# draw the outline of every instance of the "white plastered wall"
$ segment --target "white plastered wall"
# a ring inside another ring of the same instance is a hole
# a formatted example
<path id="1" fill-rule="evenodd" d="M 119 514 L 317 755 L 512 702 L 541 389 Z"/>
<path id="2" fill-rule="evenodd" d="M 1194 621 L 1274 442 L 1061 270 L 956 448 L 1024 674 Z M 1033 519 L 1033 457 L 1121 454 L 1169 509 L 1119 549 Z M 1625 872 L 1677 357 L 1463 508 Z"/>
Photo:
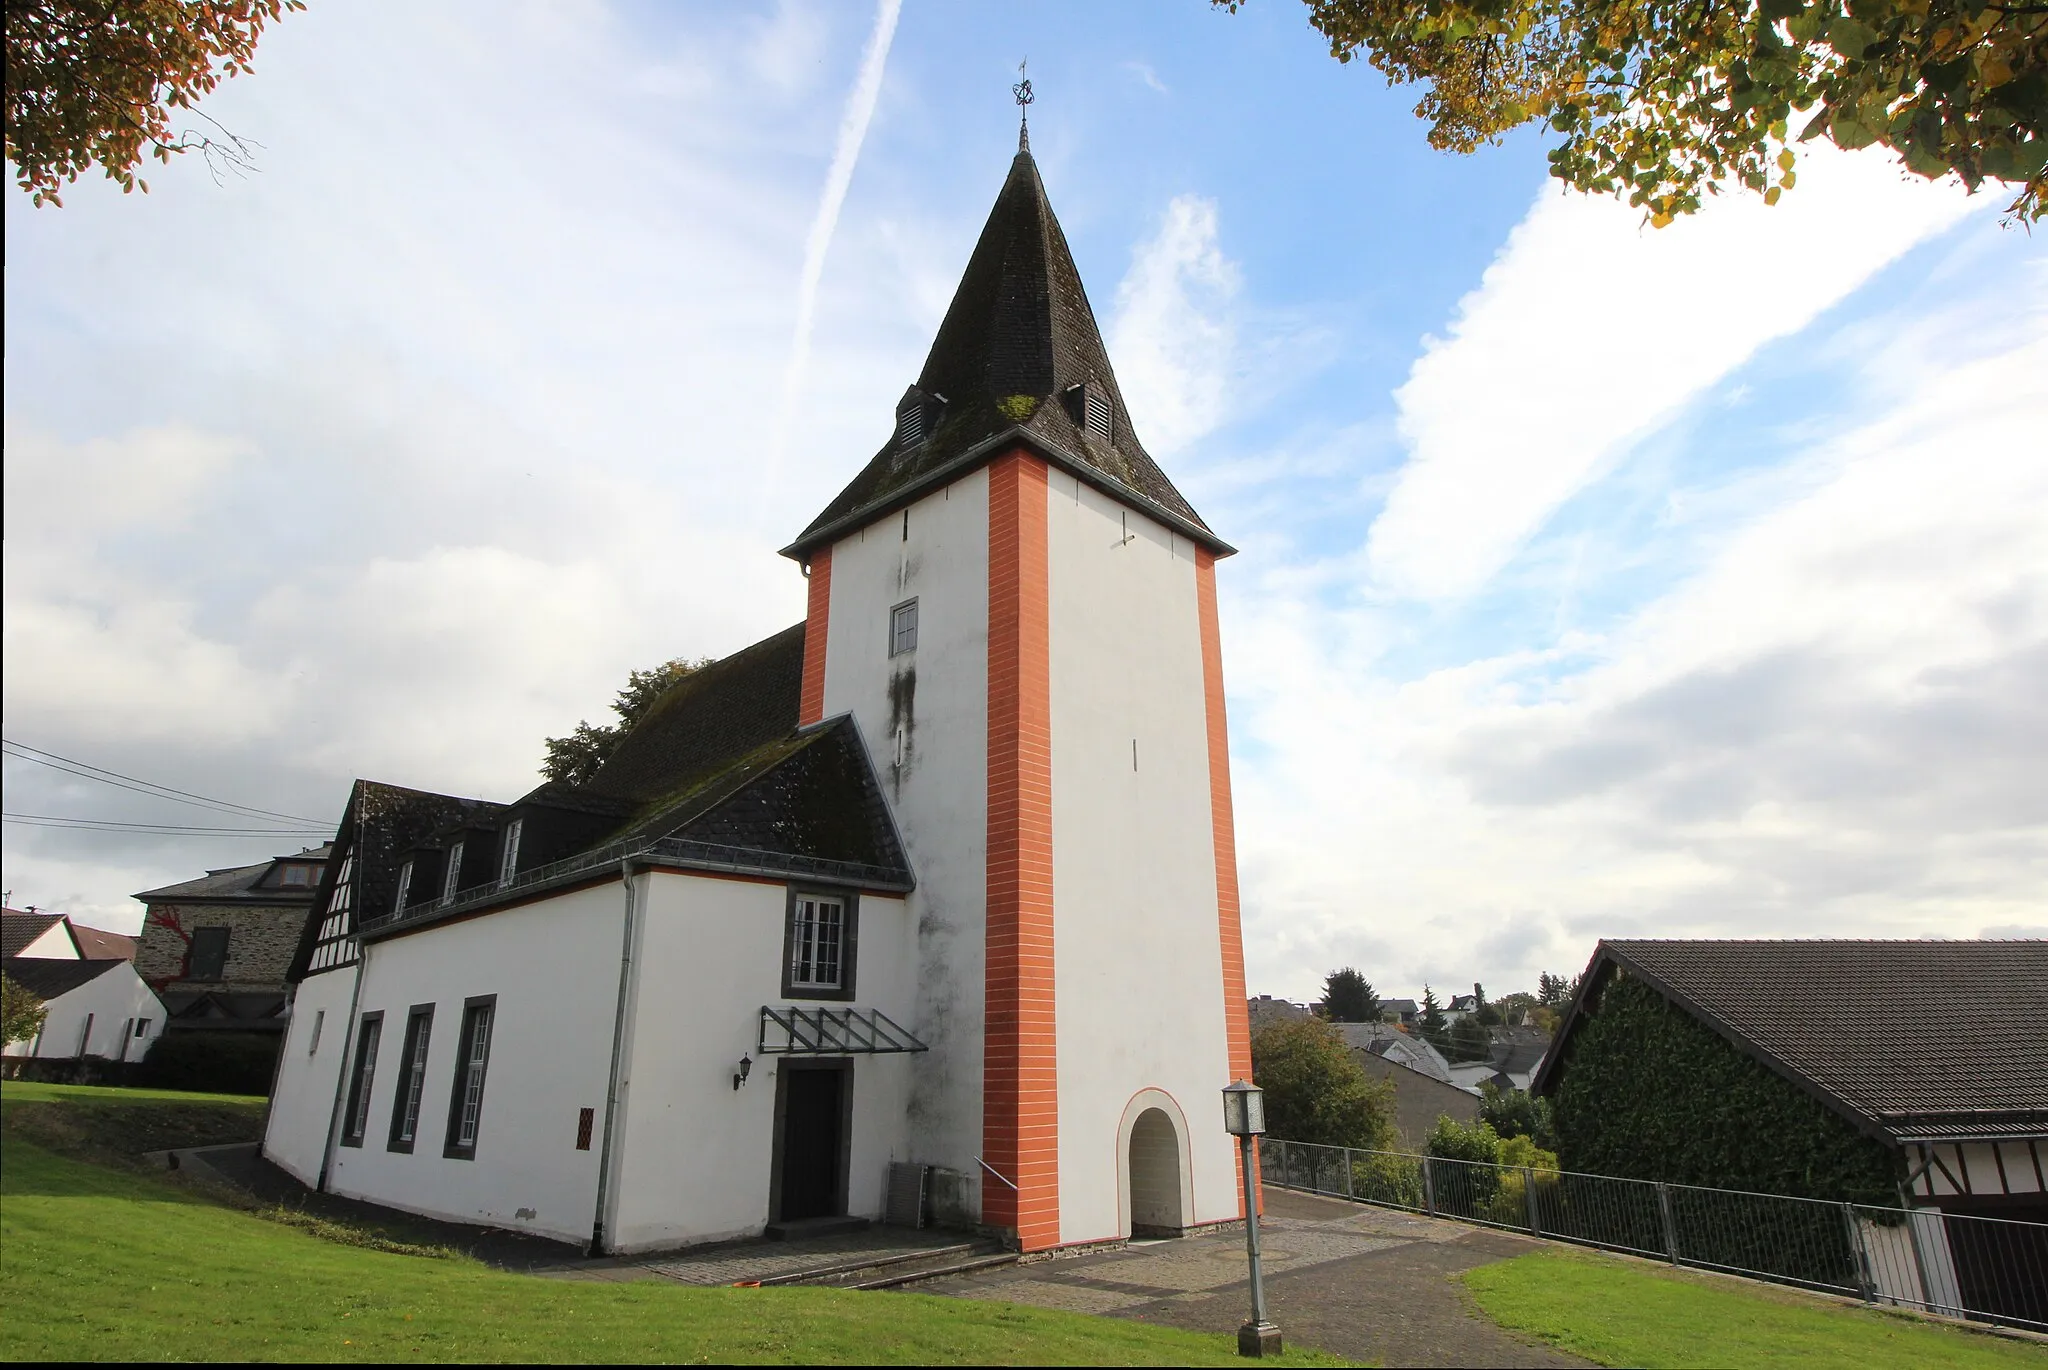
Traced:
<path id="1" fill-rule="evenodd" d="M 363 1145 L 336 1145 L 329 1176 L 332 1191 L 439 1218 L 489 1224 L 579 1243 L 589 1239 L 594 1221 L 598 1150 L 575 1149 L 580 1108 L 593 1108 L 600 1125 L 609 1075 L 625 902 L 625 884 L 613 881 L 556 897 L 366 945 L 356 1022 L 381 1009 L 384 1018 Z M 443 1154 L 465 1000 L 482 995 L 497 996 L 474 1159 L 449 1158 Z M 417 1140 L 410 1154 L 387 1149 L 408 1011 L 413 1004 L 435 1004 Z M 327 1033 L 340 1026 L 330 1015 Z"/>
<path id="2" fill-rule="evenodd" d="M 70 1059 L 86 1056 L 115 1061 L 141 1059 L 162 1030 L 166 1015 L 162 1002 L 127 962 L 119 962 L 72 990 L 45 1001 L 46 1015 L 40 1032 L 33 1038 L 5 1045 L 6 1056 Z M 137 1041 L 132 1032 L 137 1019 L 149 1019 L 144 1037 Z"/>
<path id="3" fill-rule="evenodd" d="M 1220 1126 L 1219 1091 L 1229 1080 L 1194 544 L 1054 468 L 1048 486 L 1056 1013 L 1059 1095 L 1061 1240 L 1069 1244 L 1128 1235 L 1129 1196 L 1120 1139 L 1129 1106 L 1142 1091 L 1159 1090 L 1177 1102 L 1190 1163 L 1192 1221 L 1219 1221 L 1239 1216 L 1232 1146 Z"/>
<path id="4" fill-rule="evenodd" d="M 606 1227 L 610 1249 L 633 1251 L 757 1234 L 769 1220 L 777 1070 L 783 1058 L 758 1051 L 760 1012 L 764 1005 L 822 1005 L 780 997 L 787 884 L 658 872 L 642 879 L 644 894 L 618 1113 L 619 1147 Z M 907 1157 L 905 1115 L 913 1058 L 906 1055 L 854 1055 L 848 1212 L 877 1218 L 882 1210 L 887 1163 Z M 906 1027 L 913 1015 L 914 976 L 909 915 L 903 899 L 864 894 L 860 896 L 854 999 L 843 1006 L 879 1010 Z M 731 1082 L 743 1053 L 754 1057 L 746 1084 L 737 1090 Z"/>
<path id="5" fill-rule="evenodd" d="M 908 1108 L 911 1160 L 949 1167 L 969 1177 L 970 1203 L 981 1149 L 986 896 L 989 481 L 982 468 L 923 498 L 902 512 L 887 517 L 833 546 L 824 715 L 853 714 L 861 730 L 919 881 L 907 904 L 914 927 L 915 1006 L 906 1025 L 932 1048 L 914 1062 Z M 919 639 L 915 651 L 892 659 L 888 653 L 891 609 L 914 596 L 919 602 Z M 897 727 L 904 728 L 903 765 L 897 766 Z"/>
<path id="6" fill-rule="evenodd" d="M 307 977 L 293 991 L 289 1022 L 273 1087 L 263 1145 L 263 1156 L 309 1186 L 317 1185 L 334 1106 L 337 1082 L 343 1055 L 348 1011 L 357 976 L 357 967 L 350 966 Z"/>

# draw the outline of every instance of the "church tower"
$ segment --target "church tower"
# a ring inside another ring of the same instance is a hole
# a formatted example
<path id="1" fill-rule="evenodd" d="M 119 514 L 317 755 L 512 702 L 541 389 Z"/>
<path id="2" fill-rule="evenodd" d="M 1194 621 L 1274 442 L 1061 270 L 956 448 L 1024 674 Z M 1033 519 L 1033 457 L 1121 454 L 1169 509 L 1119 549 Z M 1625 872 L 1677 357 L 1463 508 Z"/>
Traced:
<path id="1" fill-rule="evenodd" d="M 1027 146 L 1020 148 L 920 374 L 899 401 L 889 442 L 786 550 L 809 576 L 800 715 L 807 726 L 850 714 L 864 737 L 915 873 L 916 1033 L 930 1048 L 914 1064 L 906 1157 L 965 1175 L 964 1205 L 1028 1251 L 1237 1219 L 1241 1206 L 1235 1147 L 1221 1127 L 1219 1089 L 1251 1074 L 1213 564 L 1230 553 L 1140 445 L 1067 244 Z"/>

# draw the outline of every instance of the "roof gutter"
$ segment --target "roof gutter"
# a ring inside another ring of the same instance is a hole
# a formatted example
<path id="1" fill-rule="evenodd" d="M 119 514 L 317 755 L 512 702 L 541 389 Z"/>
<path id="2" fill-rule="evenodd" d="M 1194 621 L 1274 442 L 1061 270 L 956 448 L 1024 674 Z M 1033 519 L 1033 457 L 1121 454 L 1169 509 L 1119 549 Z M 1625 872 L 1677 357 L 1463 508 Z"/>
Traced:
<path id="1" fill-rule="evenodd" d="M 1237 549 L 1211 532 L 1020 425 L 1013 425 L 970 447 L 966 451 L 877 501 L 860 507 L 823 526 L 806 532 L 778 554 L 805 563 L 811 550 L 878 519 L 883 518 L 999 455 L 1001 449 L 1021 444 L 1027 446 L 1063 470 L 1112 497 L 1129 504 L 1220 557 L 1234 555 Z"/>
<path id="2" fill-rule="evenodd" d="M 620 878 L 625 890 L 621 956 L 602 1137 L 600 1145 L 594 1216 L 589 1255 L 601 1255 L 607 1251 L 606 1221 L 615 1165 L 616 1122 L 619 1114 L 629 997 L 633 987 L 638 918 L 633 857 L 627 856 L 620 859 Z"/>

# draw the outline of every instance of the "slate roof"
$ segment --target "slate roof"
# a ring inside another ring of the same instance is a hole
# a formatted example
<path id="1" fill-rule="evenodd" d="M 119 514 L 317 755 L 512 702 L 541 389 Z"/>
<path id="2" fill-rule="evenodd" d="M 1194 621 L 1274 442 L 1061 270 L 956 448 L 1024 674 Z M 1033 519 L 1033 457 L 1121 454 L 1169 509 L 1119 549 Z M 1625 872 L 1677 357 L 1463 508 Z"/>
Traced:
<path id="1" fill-rule="evenodd" d="M 88 983 L 125 962 L 115 959 L 85 960 L 66 960 L 9 956 L 0 965 L 0 973 L 44 1001 L 49 1001 Z"/>
<path id="2" fill-rule="evenodd" d="M 5 910 L 0 916 L 0 955 L 12 958 L 48 931 L 52 927 L 65 922 L 64 915 Z"/>
<path id="3" fill-rule="evenodd" d="M 1020 149 L 972 254 L 914 389 L 945 401 L 934 427 L 921 443 L 905 448 L 892 439 L 784 552 L 800 559 L 816 547 L 876 519 L 1020 442 L 1076 475 L 1156 517 L 1219 554 L 1230 553 L 1139 443 L 1075 264 L 1029 149 Z M 1106 440 L 1077 423 L 1064 397 L 1071 386 L 1083 383 L 1099 386 L 1112 407 L 1111 434 Z"/>
<path id="4" fill-rule="evenodd" d="M 1758 1061 L 1802 1087 L 1867 1133 L 1895 1144 L 1918 1140 L 2048 1136 L 2048 940 L 1914 941 L 1842 940 L 1602 941 L 1533 1088 L 1546 1093 L 1569 1066 L 1569 1042 L 1599 985 L 1616 973 L 1634 974 Z M 1930 1002 L 1942 1005 L 1937 1023 L 1921 1011 Z"/>
<path id="5" fill-rule="evenodd" d="M 680 798 L 745 755 L 793 734 L 799 715 L 805 626 L 800 623 L 684 677 L 665 692 L 627 734 L 587 787 L 593 795 L 643 806 Z"/>
<path id="6" fill-rule="evenodd" d="M 410 904 L 403 917 L 387 916 L 401 853 L 434 837 L 431 827 L 409 841 L 378 837 L 379 854 L 358 860 L 371 884 L 356 906 L 368 916 L 361 933 L 373 940 L 530 898 L 549 888 L 580 882 L 628 857 L 647 864 L 685 868 L 738 869 L 908 890 L 915 881 L 857 728 L 847 716 L 806 728 L 798 726 L 804 627 L 799 624 L 693 673 L 670 687 L 642 717 L 587 786 L 545 783 L 519 801 L 599 817 L 568 853 L 521 873 L 511 886 L 469 886 L 453 899 Z M 432 800 L 472 806 L 461 821 L 489 827 L 509 816 L 511 808 L 386 787 L 377 792 L 405 796 L 413 808 Z M 315 932 L 310 922 L 296 975 L 309 963 Z M 362 810 L 363 781 L 349 811 Z M 366 837 L 377 824 L 365 818 L 358 823 Z M 382 811 L 395 814 L 397 800 L 385 798 Z"/>
<path id="7" fill-rule="evenodd" d="M 311 902 L 316 886 L 284 886 L 267 877 L 284 864 L 322 865 L 329 859 L 333 846 L 331 842 L 316 848 L 244 866 L 211 870 L 203 877 L 137 893 L 133 897 L 146 903 L 165 902 L 288 904 Z"/>

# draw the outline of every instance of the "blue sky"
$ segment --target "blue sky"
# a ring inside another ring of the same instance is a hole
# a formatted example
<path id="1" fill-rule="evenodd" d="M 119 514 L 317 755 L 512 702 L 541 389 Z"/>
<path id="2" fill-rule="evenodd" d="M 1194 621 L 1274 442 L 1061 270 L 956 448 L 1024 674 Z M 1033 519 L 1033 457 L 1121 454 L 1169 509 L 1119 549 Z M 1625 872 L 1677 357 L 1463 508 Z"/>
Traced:
<path id="1" fill-rule="evenodd" d="M 258 175 L 215 183 L 196 160 L 153 171 L 146 198 L 82 182 L 60 212 L 8 205 L 5 728 L 9 739 L 238 802 L 331 820 L 353 775 L 506 798 L 530 784 L 544 737 L 598 714 L 629 667 L 738 648 L 801 616 L 801 578 L 774 554 L 871 454 L 919 363 L 1015 147 L 1014 66 L 1029 56 L 1035 149 L 1143 437 L 1209 522 L 1243 550 L 1220 575 L 1253 989 L 1305 996 L 1330 966 L 1355 962 L 1388 993 L 1482 980 L 1495 990 L 1582 965 L 1599 935 L 2042 935 L 2048 868 L 2048 360 L 2048 253 L 1998 220 L 1999 198 L 1904 180 L 1879 157 L 1812 154 L 1777 209 L 1735 197 L 1658 234 L 1624 207 L 1556 192 L 1534 134 L 1462 158 L 1429 150 L 1409 93 L 1330 58 L 1297 5 L 906 4 L 889 5 L 324 5 L 283 21 L 207 110 L 262 145 Z M 131 891 L 290 848 L 290 841 L 90 835 L 8 825 L 4 882 L 15 898 L 132 926 Z M 207 821 L 8 760 L 9 812 Z"/>

